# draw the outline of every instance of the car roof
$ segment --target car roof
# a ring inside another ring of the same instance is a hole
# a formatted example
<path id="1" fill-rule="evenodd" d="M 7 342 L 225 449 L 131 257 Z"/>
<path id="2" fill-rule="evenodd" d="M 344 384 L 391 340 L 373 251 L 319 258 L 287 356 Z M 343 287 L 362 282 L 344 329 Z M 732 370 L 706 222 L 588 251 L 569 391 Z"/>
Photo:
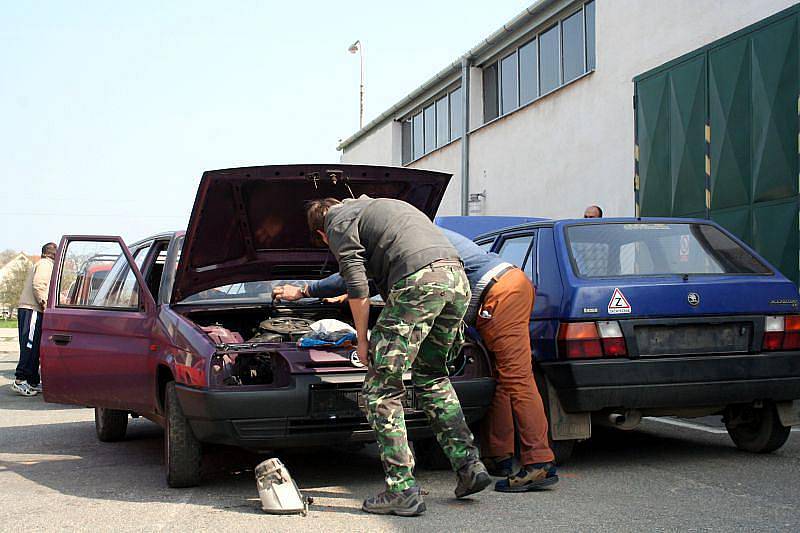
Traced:
<path id="1" fill-rule="evenodd" d="M 713 221 L 706 219 L 669 217 L 615 217 L 613 218 L 581 218 L 567 219 L 545 220 L 521 224 L 507 227 L 478 235 L 473 239 L 476 241 L 498 236 L 498 235 L 544 227 L 558 227 L 572 225 L 600 225 L 616 223 L 703 223 L 715 225 Z"/>
<path id="2" fill-rule="evenodd" d="M 128 245 L 128 249 L 134 248 L 148 242 L 159 239 L 171 239 L 171 238 L 183 235 L 186 232 L 183 230 L 177 230 L 173 231 L 167 231 L 152 235 L 141 239 Z"/>

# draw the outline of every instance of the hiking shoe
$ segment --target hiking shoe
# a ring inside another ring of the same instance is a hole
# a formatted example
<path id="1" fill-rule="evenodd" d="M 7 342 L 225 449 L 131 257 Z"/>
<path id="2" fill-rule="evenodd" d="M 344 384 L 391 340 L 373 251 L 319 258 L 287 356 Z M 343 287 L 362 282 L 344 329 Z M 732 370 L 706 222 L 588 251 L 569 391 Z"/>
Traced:
<path id="1" fill-rule="evenodd" d="M 38 394 L 38 391 L 31 387 L 25 380 L 20 381 L 15 379 L 11 386 L 12 390 L 23 396 L 34 396 Z"/>
<path id="2" fill-rule="evenodd" d="M 393 492 L 385 491 L 365 500 L 362 505 L 362 510 L 369 513 L 378 514 L 392 514 L 400 516 L 417 516 L 422 514 L 427 510 L 421 494 L 419 486 L 414 486 L 399 492 Z"/>
<path id="3" fill-rule="evenodd" d="M 476 460 L 465 465 L 457 471 L 458 482 L 454 492 L 457 498 L 462 498 L 481 491 L 491 484 L 491 478 L 484 465 L 480 460 Z"/>
<path id="4" fill-rule="evenodd" d="M 501 492 L 524 492 L 544 489 L 556 484 L 559 480 L 554 463 L 540 463 L 525 466 L 517 473 L 511 476 L 506 479 L 500 480 L 495 484 L 495 490 Z"/>
<path id="5" fill-rule="evenodd" d="M 513 472 L 513 456 L 509 456 L 504 458 L 494 457 L 481 458 L 489 474 L 495 477 L 509 477 Z"/>

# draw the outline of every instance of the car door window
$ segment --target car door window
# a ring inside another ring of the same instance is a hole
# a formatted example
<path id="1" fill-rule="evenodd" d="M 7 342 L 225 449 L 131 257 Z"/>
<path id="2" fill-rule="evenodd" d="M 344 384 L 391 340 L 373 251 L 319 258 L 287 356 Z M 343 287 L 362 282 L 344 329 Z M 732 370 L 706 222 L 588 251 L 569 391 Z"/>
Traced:
<path id="1" fill-rule="evenodd" d="M 523 236 L 508 238 L 504 240 L 498 253 L 506 261 L 522 268 L 525 263 L 526 256 L 533 237 L 532 235 L 525 235 Z"/>
<path id="2" fill-rule="evenodd" d="M 69 241 L 64 252 L 59 280 L 57 307 L 102 308 L 120 310 L 139 310 L 139 285 L 135 275 L 119 243 L 114 241 Z M 139 249 L 136 257 L 146 256 L 146 249 Z"/>
<path id="3" fill-rule="evenodd" d="M 532 236 L 533 245 L 530 248 L 530 252 L 528 256 L 524 265 L 523 269 L 529 279 L 534 280 L 536 272 L 536 238 L 537 236 L 535 231 Z"/>

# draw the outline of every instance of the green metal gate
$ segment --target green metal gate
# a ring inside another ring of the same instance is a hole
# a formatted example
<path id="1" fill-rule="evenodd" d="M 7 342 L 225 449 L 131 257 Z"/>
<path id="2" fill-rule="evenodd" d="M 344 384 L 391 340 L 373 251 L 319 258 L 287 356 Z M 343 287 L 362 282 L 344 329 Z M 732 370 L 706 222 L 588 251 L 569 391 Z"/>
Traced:
<path id="1" fill-rule="evenodd" d="M 634 183 L 637 215 L 709 218 L 718 222 L 749 244 L 797 284 L 800 279 L 800 238 L 798 212 L 798 168 L 800 96 L 800 59 L 798 37 L 800 4 L 635 78 L 635 137 L 636 176 Z"/>

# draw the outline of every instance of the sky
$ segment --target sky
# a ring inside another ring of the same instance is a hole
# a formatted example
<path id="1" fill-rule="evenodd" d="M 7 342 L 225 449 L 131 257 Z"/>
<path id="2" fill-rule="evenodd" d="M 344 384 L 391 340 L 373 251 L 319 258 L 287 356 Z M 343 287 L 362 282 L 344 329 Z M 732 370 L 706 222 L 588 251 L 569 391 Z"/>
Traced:
<path id="1" fill-rule="evenodd" d="M 172 1 L 102 2 L 34 1 L 14 2 L 0 1 L 0 229 L 0 247 L 37 253 L 42 244 L 68 234 L 120 235 L 127 243 L 163 231 L 185 228 L 203 170 L 265 164 L 339 162 L 338 142 L 358 130 L 359 60 L 346 49 L 357 39 L 364 43 L 366 63 L 366 123 L 390 107 L 527 7 L 531 1 L 492 0 L 382 1 Z"/>

